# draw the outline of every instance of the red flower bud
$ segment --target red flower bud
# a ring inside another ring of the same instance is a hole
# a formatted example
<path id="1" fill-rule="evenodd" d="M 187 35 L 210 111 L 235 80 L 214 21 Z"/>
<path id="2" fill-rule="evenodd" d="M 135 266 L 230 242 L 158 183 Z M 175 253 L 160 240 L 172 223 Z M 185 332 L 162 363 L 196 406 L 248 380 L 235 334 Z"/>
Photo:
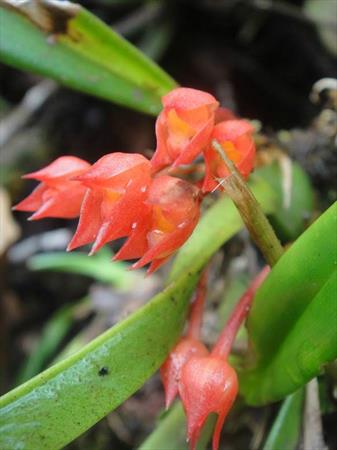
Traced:
<path id="1" fill-rule="evenodd" d="M 74 177 L 84 173 L 90 168 L 90 164 L 84 160 L 71 156 L 64 156 L 57 159 L 49 165 L 38 171 L 22 176 L 26 179 L 34 179 L 41 182 L 31 194 L 14 207 L 15 210 L 24 211 L 36 211 L 29 220 L 35 220 L 47 217 L 68 218 L 73 218 L 79 215 L 81 205 L 86 189 L 80 182 L 73 180 Z"/>
<path id="2" fill-rule="evenodd" d="M 238 381 L 236 373 L 232 367 L 223 358 L 210 356 L 203 357 L 192 357 L 183 367 L 181 373 L 181 378 L 179 384 L 179 393 L 182 400 L 187 419 L 187 435 L 191 450 L 194 450 L 202 428 L 207 418 L 210 413 L 216 413 L 218 416 L 213 436 L 213 450 L 218 450 L 220 433 L 227 415 L 238 393 Z"/>
<path id="3" fill-rule="evenodd" d="M 96 251 L 109 241 L 131 234 L 133 225 L 146 213 L 147 208 L 144 202 L 147 196 L 147 190 L 151 180 L 150 175 L 151 166 L 149 161 L 141 155 L 121 153 L 116 152 L 102 157 L 84 174 L 76 178 L 84 185 L 89 188 L 82 205 L 79 223 L 75 234 L 69 245 L 68 251 L 94 241 L 92 252 Z"/>
<path id="4" fill-rule="evenodd" d="M 178 88 L 163 97 L 163 104 L 164 108 L 158 117 L 156 124 L 157 147 L 151 162 L 154 169 L 156 171 L 170 164 L 174 167 L 183 164 L 190 164 L 208 143 L 214 124 L 214 112 L 219 104 L 213 96 L 205 92 L 188 88 Z"/>
<path id="5" fill-rule="evenodd" d="M 255 157 L 255 145 L 252 136 L 253 129 L 249 122 L 242 120 L 227 120 L 217 124 L 214 128 L 211 139 L 216 139 L 222 146 L 227 155 L 234 163 L 241 174 L 246 178 L 253 168 Z M 210 142 L 207 148 L 204 152 L 206 167 L 206 173 L 203 186 L 203 192 L 210 192 L 218 186 L 217 179 L 226 177 L 229 173 L 225 163 L 213 148 Z"/>
<path id="6" fill-rule="evenodd" d="M 181 339 L 171 352 L 161 367 L 160 370 L 161 379 L 163 383 L 165 392 L 165 398 L 166 408 L 168 409 L 172 403 L 178 392 L 178 385 L 181 375 L 181 371 L 183 367 L 189 359 L 195 356 L 206 356 L 209 352 L 203 343 L 196 339 L 186 337 Z"/>

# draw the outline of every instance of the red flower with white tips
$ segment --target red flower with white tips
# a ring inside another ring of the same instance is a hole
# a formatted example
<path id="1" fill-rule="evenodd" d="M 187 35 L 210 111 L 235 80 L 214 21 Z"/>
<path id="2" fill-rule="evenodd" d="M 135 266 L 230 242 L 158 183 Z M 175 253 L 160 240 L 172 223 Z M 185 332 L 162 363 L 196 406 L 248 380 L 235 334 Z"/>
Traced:
<path id="1" fill-rule="evenodd" d="M 191 234 L 199 220 L 200 212 L 200 206 L 199 189 L 186 181 L 176 178 L 168 176 L 159 176 L 154 179 L 149 188 L 146 204 L 151 207 L 151 217 L 147 230 L 145 225 L 141 231 L 136 228 L 134 234 L 130 236 L 130 241 L 139 241 L 146 242 L 146 251 L 137 263 L 132 266 L 135 270 L 151 262 L 148 273 L 151 273 L 162 265 L 177 249 L 181 247 Z M 119 260 L 123 252 L 123 247 L 120 253 L 116 255 Z M 125 243 L 130 248 L 130 243 Z"/>
<path id="2" fill-rule="evenodd" d="M 218 450 L 220 435 L 225 419 L 233 404 L 238 392 L 238 380 L 235 370 L 228 364 L 227 359 L 237 333 L 248 313 L 256 291 L 266 278 L 270 270 L 267 265 L 252 282 L 240 299 L 209 356 L 198 356 L 190 358 L 182 368 L 179 384 L 179 392 L 187 418 L 187 434 L 191 450 L 194 450 L 204 423 L 210 413 L 216 413 L 218 417 L 213 435 L 213 450 Z"/>
<path id="3" fill-rule="evenodd" d="M 147 191 L 151 181 L 150 174 L 151 169 L 150 162 L 140 154 L 129 154 L 116 152 L 102 157 L 84 174 L 76 179 L 89 189 L 84 199 L 81 210 L 79 223 L 75 234 L 69 245 L 68 250 L 93 242 L 92 252 L 96 251 L 108 242 L 121 237 L 127 236 L 131 233 L 133 224 L 145 214 L 148 208 L 144 203 L 147 197 Z"/>
<path id="4" fill-rule="evenodd" d="M 238 380 L 235 370 L 223 359 L 219 357 L 205 356 L 203 357 L 192 357 L 182 369 L 179 387 L 179 393 L 182 400 L 187 417 L 187 436 L 191 450 L 194 450 L 202 428 L 209 414 L 214 413 L 218 414 L 217 420 L 213 436 L 213 450 L 218 450 L 220 433 L 224 423 L 225 419 L 233 404 L 238 392 Z"/>
<path id="5" fill-rule="evenodd" d="M 215 139 L 219 142 L 229 158 L 231 159 L 239 171 L 246 179 L 254 167 L 255 153 L 255 145 L 252 137 L 253 129 L 249 122 L 245 120 L 234 119 L 224 121 L 219 123 L 214 127 L 209 144 L 205 150 L 204 155 L 206 167 L 206 172 L 204 182 L 202 188 L 204 192 L 209 192 L 216 188 L 219 184 L 218 180 L 229 175 L 229 171 L 221 157 L 212 147 L 211 139 Z"/>
<path id="6" fill-rule="evenodd" d="M 23 176 L 24 179 L 34 179 L 41 182 L 30 195 L 15 206 L 13 210 L 34 212 L 29 220 L 36 220 L 47 217 L 66 218 L 73 218 L 79 215 L 81 205 L 86 189 L 80 182 L 73 180 L 73 178 L 86 172 L 90 167 L 89 163 L 79 158 L 72 156 L 64 156 L 57 159 L 43 169 L 37 171 Z"/>
<path id="7" fill-rule="evenodd" d="M 177 88 L 162 98 L 164 108 L 158 117 L 156 124 L 157 147 L 151 162 L 155 171 L 169 165 L 175 167 L 179 165 L 191 163 L 202 151 L 207 146 L 214 124 L 214 116 L 218 103 L 213 96 L 203 91 L 187 88 Z"/>

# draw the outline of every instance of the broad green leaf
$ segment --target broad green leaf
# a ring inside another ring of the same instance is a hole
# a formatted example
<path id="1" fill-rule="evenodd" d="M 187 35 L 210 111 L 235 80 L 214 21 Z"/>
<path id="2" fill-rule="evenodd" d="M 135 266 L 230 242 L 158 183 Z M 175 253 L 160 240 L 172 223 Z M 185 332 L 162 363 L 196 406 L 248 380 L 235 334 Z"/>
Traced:
<path id="1" fill-rule="evenodd" d="M 63 360 L 7 394 L 0 399 L 0 450 L 11 450 L 16 447 L 27 450 L 46 449 L 55 450 L 67 444 L 97 422 L 131 395 L 157 370 L 180 335 L 191 294 L 198 277 L 198 273 L 207 262 L 209 258 L 219 247 L 243 226 L 239 215 L 228 200 L 222 198 L 204 215 L 192 238 L 199 251 L 192 258 L 189 245 L 179 257 L 177 263 L 181 268 L 172 278 L 168 287 L 135 313 L 94 340 L 77 353 Z M 256 178 L 252 186 L 264 209 L 269 212 L 273 209 L 274 192 L 260 179 Z"/>
<path id="2" fill-rule="evenodd" d="M 177 85 L 174 80 L 143 54 L 96 17 L 78 4 L 57 0 L 47 0 L 18 2 L 14 0 L 0 0 L 1 27 L 0 56 L 2 61 L 17 68 L 34 72 L 52 78 L 65 85 L 137 110 L 156 115 L 161 109 L 161 97 Z"/>
<path id="3" fill-rule="evenodd" d="M 169 349 L 175 342 L 182 328 L 189 299 L 197 277 L 195 273 L 181 277 L 179 281 L 173 283 L 144 307 L 122 322 L 98 337 L 80 351 L 48 369 L 3 397 L 0 401 L 0 449 L 5 450 L 20 448 L 27 450 L 48 449 L 54 450 L 61 448 L 78 436 L 119 405 L 142 385 L 147 378 L 159 367 Z"/>
<path id="4" fill-rule="evenodd" d="M 321 372 L 322 365 L 337 358 L 337 336 L 336 275 L 337 247 L 336 243 L 337 215 L 337 203 L 335 203 L 288 249 L 272 270 L 266 281 L 257 293 L 248 321 L 248 329 L 255 355 L 255 362 L 250 362 L 251 367 L 241 374 L 241 390 L 249 404 L 258 405 L 278 400 L 293 392 Z"/>
<path id="5" fill-rule="evenodd" d="M 299 440 L 301 431 L 303 407 L 304 393 L 303 389 L 299 390 L 285 399 L 281 407 L 269 433 L 266 441 L 263 447 L 263 450 L 296 450 Z"/>
<path id="6" fill-rule="evenodd" d="M 105 283 L 110 283 L 120 288 L 126 288 L 135 283 L 138 278 L 137 273 L 128 271 L 128 264 L 121 262 L 111 262 L 112 254 L 107 248 L 103 248 L 100 252 L 90 257 L 85 252 L 74 252 L 70 253 L 62 252 L 55 252 L 39 254 L 34 256 L 29 259 L 28 264 L 29 268 L 33 270 L 51 270 L 63 272 L 76 273 L 88 276 Z"/>

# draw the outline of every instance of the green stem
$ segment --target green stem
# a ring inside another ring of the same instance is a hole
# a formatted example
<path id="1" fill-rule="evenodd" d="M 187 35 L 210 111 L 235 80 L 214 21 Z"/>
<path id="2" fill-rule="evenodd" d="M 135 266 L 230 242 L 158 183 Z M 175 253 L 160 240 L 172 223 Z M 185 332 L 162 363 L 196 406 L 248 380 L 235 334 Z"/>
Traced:
<path id="1" fill-rule="evenodd" d="M 252 238 L 261 251 L 268 264 L 273 267 L 283 253 L 283 249 L 272 227 L 263 212 L 260 205 L 245 181 L 236 168 L 234 164 L 228 157 L 220 143 L 214 139 L 212 145 L 215 151 L 220 155 L 227 167 L 230 173 L 227 177 L 219 180 L 225 191 L 232 200 L 237 208 Z"/>

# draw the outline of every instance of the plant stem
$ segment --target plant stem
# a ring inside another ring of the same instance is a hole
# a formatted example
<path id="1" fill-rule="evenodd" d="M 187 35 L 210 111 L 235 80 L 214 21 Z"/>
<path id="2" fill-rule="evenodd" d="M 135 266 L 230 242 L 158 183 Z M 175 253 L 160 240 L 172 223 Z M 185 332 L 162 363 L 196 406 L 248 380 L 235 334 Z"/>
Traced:
<path id="1" fill-rule="evenodd" d="M 252 192 L 243 178 L 227 155 L 220 143 L 215 138 L 212 142 L 213 149 L 221 156 L 230 173 L 226 178 L 219 180 L 225 191 L 233 201 L 239 212 L 252 238 L 261 251 L 267 262 L 271 267 L 276 263 L 283 253 L 283 249 L 273 229 Z"/>
<path id="2" fill-rule="evenodd" d="M 206 267 L 201 274 L 196 290 L 196 294 L 195 299 L 191 307 L 190 316 L 187 333 L 187 337 L 196 339 L 200 339 L 200 333 L 203 314 L 203 310 L 206 296 L 207 288 L 208 271 L 208 267 Z"/>
<path id="3" fill-rule="evenodd" d="M 270 272 L 270 267 L 266 265 L 251 283 L 248 288 L 242 296 L 236 306 L 219 337 L 212 351 L 212 356 L 220 356 L 224 358 L 227 358 L 230 352 L 237 333 L 242 323 L 245 319 L 250 309 L 255 293 Z"/>

